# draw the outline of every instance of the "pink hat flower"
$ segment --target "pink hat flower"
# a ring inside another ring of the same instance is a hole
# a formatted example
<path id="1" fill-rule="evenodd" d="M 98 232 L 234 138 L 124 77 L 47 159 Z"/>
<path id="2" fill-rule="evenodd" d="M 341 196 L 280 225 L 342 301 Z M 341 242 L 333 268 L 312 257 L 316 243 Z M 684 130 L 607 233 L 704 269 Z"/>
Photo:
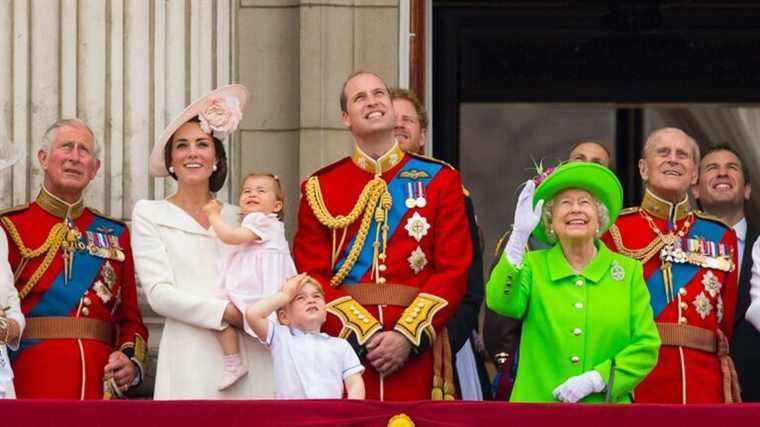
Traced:
<path id="1" fill-rule="evenodd" d="M 236 130 L 242 117 L 239 100 L 237 98 L 225 96 L 219 96 L 211 99 L 204 109 L 199 114 L 200 126 L 204 133 L 212 134 L 216 139 L 223 140 Z"/>

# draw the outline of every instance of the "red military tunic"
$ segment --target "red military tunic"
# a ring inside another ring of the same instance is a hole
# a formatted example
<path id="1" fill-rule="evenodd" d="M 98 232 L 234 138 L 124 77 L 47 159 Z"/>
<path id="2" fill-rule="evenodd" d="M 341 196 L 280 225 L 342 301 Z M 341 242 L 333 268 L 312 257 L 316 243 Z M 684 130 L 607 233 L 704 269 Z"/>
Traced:
<path id="1" fill-rule="evenodd" d="M 356 148 L 354 155 L 343 159 L 317 172 L 304 185 L 299 211 L 299 225 L 294 244 L 295 261 L 299 271 L 306 272 L 320 282 L 325 290 L 329 314 L 325 329 L 329 334 L 345 336 L 364 357 L 366 343 L 375 332 L 394 330 L 403 334 L 413 344 L 413 354 L 404 366 L 386 378 L 380 378 L 367 360 L 364 376 L 367 398 L 385 400 L 430 400 L 434 373 L 434 359 L 430 346 L 455 311 L 466 289 L 467 270 L 471 260 L 471 245 L 461 182 L 458 172 L 449 166 L 428 158 L 405 154 L 395 145 L 391 150 L 376 161 Z M 360 215 L 347 227 L 345 239 L 341 228 L 332 230 L 323 224 L 315 213 L 315 189 L 319 189 L 324 208 L 319 216 L 328 211 L 332 216 L 348 215 L 357 204 L 364 189 L 375 177 L 375 170 L 387 185 L 393 202 L 387 213 L 388 235 L 383 246 L 382 227 L 365 232 L 364 248 L 350 274 L 338 281 L 337 286 L 330 286 L 331 279 L 346 262 L 346 252 L 351 248 L 364 216 Z M 404 297 L 393 292 L 399 288 L 414 291 Z M 363 287 L 373 296 L 368 297 L 357 290 Z M 333 245 L 337 246 L 335 264 L 333 268 Z M 374 252 L 375 241 L 379 245 Z"/>
<path id="2" fill-rule="evenodd" d="M 734 231 L 719 220 L 691 209 L 687 198 L 675 206 L 646 191 L 641 207 L 624 210 L 603 238 L 608 247 L 643 262 L 645 279 L 649 288 L 654 314 L 662 339 L 658 362 L 654 370 L 635 390 L 634 397 L 637 403 L 717 403 L 726 401 L 725 393 L 731 394 L 730 386 L 724 389 L 721 361 L 715 350 L 698 349 L 691 345 L 685 345 L 683 332 L 688 328 L 712 340 L 706 344 L 714 347 L 720 330 L 729 340 L 733 329 L 737 287 L 736 250 L 736 237 Z M 676 245 L 682 251 L 673 255 L 663 243 L 668 237 L 669 224 Z M 672 279 L 667 280 L 668 273 L 663 272 L 663 255 L 670 261 Z"/>
<path id="3" fill-rule="evenodd" d="M 119 349 L 137 365 L 142 374 L 148 334 L 138 310 L 134 270 L 128 229 L 125 224 L 106 217 L 84 206 L 82 201 L 72 206 L 53 196 L 43 189 L 37 199 L 28 205 L 10 209 L 2 214 L 1 221 L 9 240 L 9 262 L 16 278 L 16 285 L 21 297 L 21 308 L 27 319 L 27 326 L 19 350 L 11 355 L 17 398 L 98 399 L 104 395 L 104 368 L 112 351 Z M 75 235 L 68 232 L 65 219 L 67 214 L 81 236 L 67 241 L 76 246 L 71 263 L 64 263 L 65 241 L 62 246 L 55 239 L 56 234 L 65 240 Z M 69 264 L 72 271 L 64 278 Z M 54 336 L 58 339 L 46 339 L 41 336 Z"/>

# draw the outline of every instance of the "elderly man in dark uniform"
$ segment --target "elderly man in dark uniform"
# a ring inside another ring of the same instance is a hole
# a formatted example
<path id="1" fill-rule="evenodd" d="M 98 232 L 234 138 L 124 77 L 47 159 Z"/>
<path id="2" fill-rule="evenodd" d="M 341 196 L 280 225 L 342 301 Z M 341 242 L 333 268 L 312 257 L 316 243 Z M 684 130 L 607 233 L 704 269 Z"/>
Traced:
<path id="1" fill-rule="evenodd" d="M 82 194 L 99 169 L 98 149 L 93 132 L 85 123 L 77 119 L 63 119 L 55 122 L 46 132 L 37 156 L 44 173 L 43 184 L 35 200 L 28 204 L 7 210 L 0 215 L 0 221 L 9 241 L 9 260 L 27 323 L 19 348 L 12 356 L 16 393 L 19 398 L 77 399 L 100 399 L 119 395 L 141 381 L 148 334 L 138 310 L 134 271 L 128 230 L 125 224 L 84 206 Z"/>
<path id="2" fill-rule="evenodd" d="M 347 78 L 341 92 L 342 121 L 351 132 L 356 142 L 353 154 L 314 173 L 303 185 L 294 252 L 297 268 L 320 281 L 325 291 L 329 315 L 325 328 L 329 334 L 346 337 L 369 365 L 364 374 L 367 398 L 383 400 L 453 399 L 454 389 L 450 369 L 446 369 L 445 347 L 448 343 L 444 326 L 457 309 L 466 289 L 467 271 L 471 261 L 471 244 L 465 212 L 461 181 L 457 171 L 442 162 L 402 152 L 393 135 L 395 116 L 388 87 L 380 77 L 371 72 L 359 71 Z"/>
<path id="3" fill-rule="evenodd" d="M 693 138 L 677 128 L 664 128 L 651 133 L 646 142 L 638 166 L 646 188 L 641 205 L 623 211 L 603 239 L 609 248 L 641 261 L 655 319 L 662 341 L 658 363 L 652 372 L 636 389 L 634 396 L 638 403 L 714 403 L 739 401 L 738 384 L 727 347 L 733 331 L 737 291 L 737 244 L 735 232 L 720 219 L 691 208 L 687 194 L 691 186 L 697 182 L 697 169 L 700 157 L 699 148 Z"/>

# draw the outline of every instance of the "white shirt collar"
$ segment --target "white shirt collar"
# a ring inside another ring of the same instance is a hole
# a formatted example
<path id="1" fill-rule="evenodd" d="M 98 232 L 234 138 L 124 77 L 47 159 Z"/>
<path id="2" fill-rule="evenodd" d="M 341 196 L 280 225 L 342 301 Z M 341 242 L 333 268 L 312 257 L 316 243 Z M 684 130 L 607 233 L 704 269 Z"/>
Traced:
<path id="1" fill-rule="evenodd" d="M 737 238 L 739 241 L 744 242 L 746 238 L 747 228 L 747 222 L 746 217 L 743 217 L 740 221 L 733 226 L 734 231 L 736 232 Z"/>

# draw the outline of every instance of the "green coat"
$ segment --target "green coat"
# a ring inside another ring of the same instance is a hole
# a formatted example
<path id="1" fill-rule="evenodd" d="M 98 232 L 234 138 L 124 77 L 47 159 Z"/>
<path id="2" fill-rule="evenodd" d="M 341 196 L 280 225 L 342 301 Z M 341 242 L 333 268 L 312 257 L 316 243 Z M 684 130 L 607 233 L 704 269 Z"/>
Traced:
<path id="1" fill-rule="evenodd" d="M 487 304 L 490 309 L 500 314 L 523 320 L 518 369 L 511 401 L 530 402 L 555 402 L 552 391 L 569 378 L 595 369 L 608 384 L 610 375 L 611 359 L 615 359 L 616 367 L 612 390 L 612 401 L 620 403 L 631 403 L 630 393 L 639 382 L 643 380 L 656 364 L 660 342 L 649 301 L 649 294 L 643 276 L 642 266 L 638 261 L 610 251 L 602 242 L 597 242 L 598 253 L 581 274 L 576 274 L 567 261 L 559 243 L 550 249 L 527 252 L 522 268 L 515 268 L 504 254 L 494 269 L 487 284 Z M 582 402 L 604 402 L 604 392 L 587 396 Z"/>

